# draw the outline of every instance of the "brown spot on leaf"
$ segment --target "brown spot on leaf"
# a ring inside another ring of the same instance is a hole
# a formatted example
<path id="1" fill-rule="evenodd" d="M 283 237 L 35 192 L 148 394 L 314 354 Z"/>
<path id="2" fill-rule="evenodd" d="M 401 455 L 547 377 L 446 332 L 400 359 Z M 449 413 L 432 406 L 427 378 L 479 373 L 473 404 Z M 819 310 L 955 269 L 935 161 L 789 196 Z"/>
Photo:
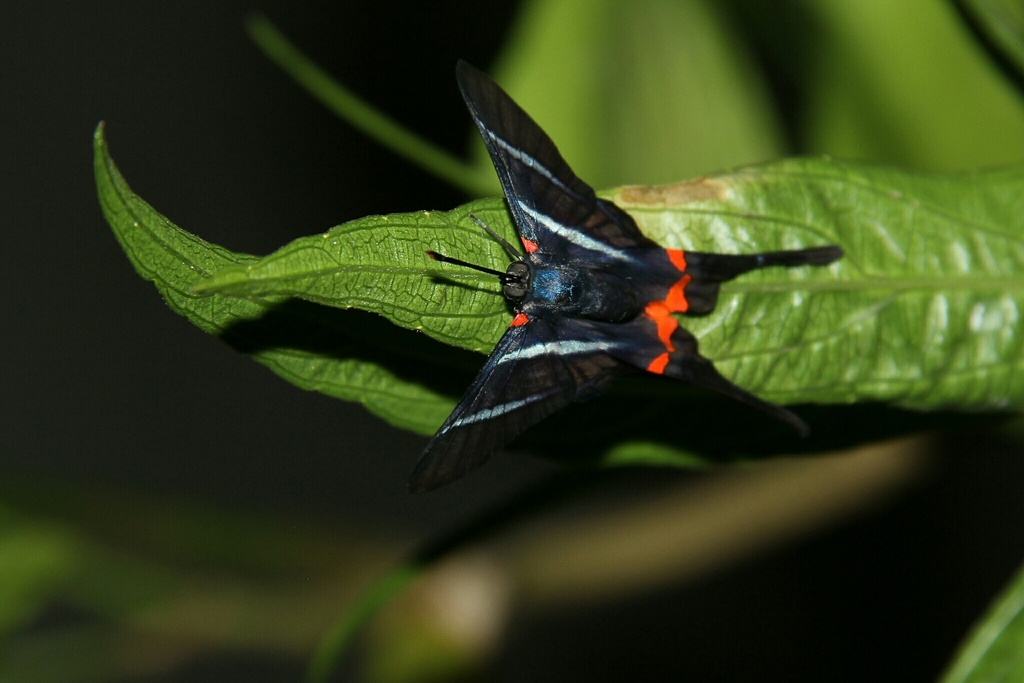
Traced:
<path id="1" fill-rule="evenodd" d="M 620 188 L 616 194 L 615 202 L 622 205 L 647 206 L 674 206 L 696 201 L 724 200 L 728 192 L 728 185 L 718 180 L 706 178 L 701 178 L 666 185 L 648 186 L 625 186 Z"/>

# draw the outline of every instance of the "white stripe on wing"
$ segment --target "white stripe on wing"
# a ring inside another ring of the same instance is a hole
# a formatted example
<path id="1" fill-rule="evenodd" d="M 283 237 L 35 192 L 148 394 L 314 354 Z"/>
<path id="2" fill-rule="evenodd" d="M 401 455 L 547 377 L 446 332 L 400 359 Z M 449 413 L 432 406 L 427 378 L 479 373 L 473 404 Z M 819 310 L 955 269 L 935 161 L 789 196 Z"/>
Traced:
<path id="1" fill-rule="evenodd" d="M 615 248 L 568 226 L 561 224 L 533 208 L 520 198 L 515 198 L 516 202 L 524 212 L 528 216 L 558 236 L 582 248 L 604 254 L 617 260 L 632 262 L 633 258 L 629 253 Z"/>
<path id="2" fill-rule="evenodd" d="M 518 160 L 533 170 L 537 172 L 558 187 L 564 192 L 573 196 L 578 196 L 578 193 L 570 189 L 561 179 L 556 176 L 545 166 L 541 162 L 531 155 L 500 137 L 492 131 L 488 130 L 487 133 L 490 138 L 509 155 Z"/>
<path id="3" fill-rule="evenodd" d="M 560 340 L 538 343 L 509 352 L 497 360 L 498 365 L 515 361 L 534 358 L 544 355 L 552 354 L 560 356 L 568 356 L 598 352 L 609 352 L 617 348 L 617 344 L 606 341 Z"/>
<path id="4" fill-rule="evenodd" d="M 512 411 L 541 400 L 556 393 L 562 389 L 555 388 L 545 392 L 529 396 L 525 398 L 497 405 L 459 418 L 449 425 L 448 429 L 468 425 L 498 417 Z"/>

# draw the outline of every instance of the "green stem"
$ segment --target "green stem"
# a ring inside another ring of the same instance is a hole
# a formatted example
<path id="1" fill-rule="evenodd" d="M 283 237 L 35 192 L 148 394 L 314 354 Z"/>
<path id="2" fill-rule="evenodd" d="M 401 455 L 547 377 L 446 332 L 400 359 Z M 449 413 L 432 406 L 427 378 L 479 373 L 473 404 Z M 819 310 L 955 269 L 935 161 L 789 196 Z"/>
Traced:
<path id="1" fill-rule="evenodd" d="M 408 585 L 420 576 L 423 570 L 421 566 L 414 564 L 401 564 L 389 572 L 370 588 L 364 595 L 324 637 L 310 660 L 306 674 L 307 683 L 323 683 L 327 681 L 336 663 L 345 652 L 358 632 L 368 622 L 385 606 L 404 591 Z"/>
<path id="2" fill-rule="evenodd" d="M 265 55 L 290 75 L 311 94 L 339 116 L 387 148 L 474 196 L 484 196 L 495 193 L 493 184 L 474 168 L 433 144 L 415 135 L 350 92 L 303 54 L 263 15 L 253 14 L 248 17 L 246 24 L 249 35 Z"/>

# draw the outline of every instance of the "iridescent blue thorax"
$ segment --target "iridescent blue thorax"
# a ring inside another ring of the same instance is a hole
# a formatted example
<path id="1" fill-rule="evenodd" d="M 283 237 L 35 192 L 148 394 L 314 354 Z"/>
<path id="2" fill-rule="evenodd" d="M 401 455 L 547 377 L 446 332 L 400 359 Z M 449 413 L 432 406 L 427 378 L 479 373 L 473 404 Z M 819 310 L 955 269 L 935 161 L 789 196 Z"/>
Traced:
<path id="1" fill-rule="evenodd" d="M 533 267 L 532 272 L 532 286 L 526 301 L 533 301 L 550 306 L 562 307 L 569 306 L 577 299 L 580 288 L 581 275 L 578 269 L 568 269 L 553 267 Z"/>

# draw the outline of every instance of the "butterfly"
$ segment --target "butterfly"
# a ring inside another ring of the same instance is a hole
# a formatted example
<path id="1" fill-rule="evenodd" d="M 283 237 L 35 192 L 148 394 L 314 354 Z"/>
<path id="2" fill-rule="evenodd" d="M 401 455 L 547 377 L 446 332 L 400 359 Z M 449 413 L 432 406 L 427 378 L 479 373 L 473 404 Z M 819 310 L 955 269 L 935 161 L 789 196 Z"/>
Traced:
<path id="1" fill-rule="evenodd" d="M 806 435 L 809 427 L 792 412 L 757 397 L 726 380 L 699 352 L 696 338 L 680 326 L 673 313 L 706 314 L 715 307 L 721 283 L 754 269 L 829 264 L 843 256 L 839 246 L 827 246 L 745 255 L 704 253 L 663 248 L 642 234 L 633 219 L 613 203 L 596 197 L 594 190 L 574 174 L 549 137 L 490 77 L 461 60 L 456 69 L 459 88 L 493 162 L 523 248 L 519 250 L 481 222 L 481 226 L 508 251 L 513 260 L 505 272 L 485 268 L 430 251 L 428 255 L 439 261 L 474 268 L 497 276 L 515 317 L 464 396 L 427 445 L 409 477 L 409 492 L 429 491 L 473 471 L 518 434 L 560 408 L 601 395 L 618 378 L 637 369 L 711 389 L 763 411 Z"/>

